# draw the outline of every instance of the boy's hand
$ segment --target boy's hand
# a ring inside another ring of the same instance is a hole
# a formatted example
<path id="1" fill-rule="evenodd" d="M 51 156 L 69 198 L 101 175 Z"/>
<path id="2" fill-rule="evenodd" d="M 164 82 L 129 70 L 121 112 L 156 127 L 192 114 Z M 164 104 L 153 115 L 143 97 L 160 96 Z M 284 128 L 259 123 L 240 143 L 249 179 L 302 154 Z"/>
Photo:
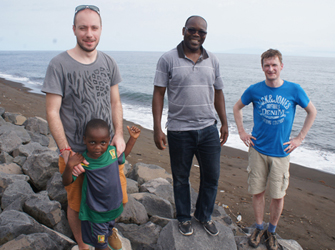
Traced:
<path id="1" fill-rule="evenodd" d="M 76 153 L 72 151 L 71 151 L 70 155 L 68 159 L 67 166 L 71 167 L 72 169 L 72 175 L 76 176 L 76 177 L 80 175 L 81 173 L 85 172 L 84 168 L 81 165 L 82 162 L 87 163 L 87 162 L 84 157 L 80 154 Z"/>
<path id="2" fill-rule="evenodd" d="M 139 136 L 141 132 L 141 130 L 135 126 L 132 126 L 131 129 L 128 125 L 127 127 L 128 131 L 131 137 L 134 137 L 132 138 L 137 139 Z"/>

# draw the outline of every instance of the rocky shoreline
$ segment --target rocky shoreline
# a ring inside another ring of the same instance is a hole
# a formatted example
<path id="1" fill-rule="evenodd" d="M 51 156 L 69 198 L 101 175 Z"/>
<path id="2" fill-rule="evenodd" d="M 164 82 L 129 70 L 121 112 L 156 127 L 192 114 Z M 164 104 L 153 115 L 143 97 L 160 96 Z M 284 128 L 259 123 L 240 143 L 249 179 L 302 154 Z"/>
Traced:
<path id="1" fill-rule="evenodd" d="M 76 249 L 76 245 L 66 218 L 66 212 L 67 202 L 66 193 L 61 181 L 61 176 L 58 170 L 58 156 L 54 142 L 50 134 L 47 123 L 44 119 L 37 117 L 27 118 L 19 114 L 5 112 L 4 108 L 0 108 L 0 196 L 1 200 L 0 217 L 0 250 L 14 249 Z M 239 249 L 251 249 L 247 243 L 247 236 L 252 232 L 253 228 L 241 228 L 226 212 L 223 206 L 215 205 L 213 219 L 221 233 L 215 237 L 209 236 L 198 222 L 193 221 L 195 233 L 189 237 L 182 236 L 178 231 L 177 222 L 175 218 L 175 212 L 171 174 L 167 172 L 161 166 L 139 162 L 133 165 L 127 163 L 125 167 L 125 173 L 127 177 L 127 189 L 129 200 L 122 214 L 117 220 L 117 227 L 121 236 L 124 250 L 133 249 L 159 249 L 163 250 L 172 249 Z M 296 241 L 281 239 L 279 241 L 283 249 L 303 249 Z M 194 210 L 197 193 L 192 188 L 192 210 Z M 265 249 L 263 244 L 259 249 Z"/>

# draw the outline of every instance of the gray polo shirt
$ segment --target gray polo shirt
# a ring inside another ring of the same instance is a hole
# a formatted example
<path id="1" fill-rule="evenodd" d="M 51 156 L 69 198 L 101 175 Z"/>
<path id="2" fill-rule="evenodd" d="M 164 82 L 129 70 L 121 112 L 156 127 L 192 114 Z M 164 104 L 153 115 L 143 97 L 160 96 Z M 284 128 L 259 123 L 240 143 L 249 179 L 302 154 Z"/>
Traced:
<path id="1" fill-rule="evenodd" d="M 223 83 L 219 68 L 219 60 L 211 53 L 202 48 L 202 54 L 197 62 L 195 63 L 184 55 L 182 41 L 176 48 L 162 55 L 158 62 L 153 85 L 167 88 L 168 102 L 168 120 L 166 125 L 168 130 L 173 131 L 179 131 L 198 130 L 213 124 L 216 120 L 214 104 L 214 97 L 215 89 L 223 89 Z"/>

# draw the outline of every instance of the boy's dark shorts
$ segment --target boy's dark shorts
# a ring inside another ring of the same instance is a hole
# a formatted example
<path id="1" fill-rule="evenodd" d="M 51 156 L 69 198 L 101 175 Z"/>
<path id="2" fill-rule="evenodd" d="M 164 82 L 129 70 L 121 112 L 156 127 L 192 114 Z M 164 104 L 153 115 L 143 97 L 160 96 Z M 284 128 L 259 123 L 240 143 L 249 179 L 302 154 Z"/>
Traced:
<path id="1" fill-rule="evenodd" d="M 104 249 L 102 248 L 107 248 L 108 244 L 108 237 L 113 234 L 112 230 L 115 224 L 115 220 L 104 223 L 95 223 L 88 221 L 81 221 L 82 238 L 83 242 L 94 247 Z"/>

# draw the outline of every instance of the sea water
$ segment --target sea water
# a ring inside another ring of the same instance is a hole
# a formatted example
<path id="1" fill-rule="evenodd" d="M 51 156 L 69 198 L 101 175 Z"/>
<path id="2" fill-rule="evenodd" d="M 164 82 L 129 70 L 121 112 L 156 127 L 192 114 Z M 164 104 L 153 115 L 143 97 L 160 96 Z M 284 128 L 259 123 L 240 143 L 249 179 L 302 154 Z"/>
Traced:
<path id="1" fill-rule="evenodd" d="M 281 74 L 282 79 L 300 84 L 318 110 L 317 118 L 301 146 L 291 154 L 291 162 L 326 172 L 335 174 L 335 151 L 334 132 L 335 122 L 333 90 L 335 78 L 335 58 L 304 57 L 284 56 L 284 68 Z M 143 127 L 152 130 L 153 126 L 151 107 L 153 88 L 153 82 L 157 61 L 164 52 L 117 52 L 107 51 L 106 53 L 114 58 L 118 63 L 123 79 L 119 86 L 124 115 L 124 119 L 139 124 Z M 248 86 L 265 79 L 261 68 L 259 55 L 225 54 L 215 53 L 220 62 L 220 70 L 225 86 L 224 90 L 229 130 L 229 137 L 226 145 L 247 151 L 247 147 L 240 141 L 233 116 L 233 106 Z M 42 94 L 40 90 L 42 86 L 49 61 L 60 51 L 0 51 L 0 77 L 9 80 L 19 82 L 30 88 L 32 92 Z M 297 107 L 296 116 L 291 136 L 297 136 L 303 125 L 306 114 L 304 109 Z M 252 104 L 243 109 L 244 126 L 248 133 L 252 131 Z M 162 120 L 162 128 L 165 128 L 167 117 L 167 98 L 165 102 Z"/>

